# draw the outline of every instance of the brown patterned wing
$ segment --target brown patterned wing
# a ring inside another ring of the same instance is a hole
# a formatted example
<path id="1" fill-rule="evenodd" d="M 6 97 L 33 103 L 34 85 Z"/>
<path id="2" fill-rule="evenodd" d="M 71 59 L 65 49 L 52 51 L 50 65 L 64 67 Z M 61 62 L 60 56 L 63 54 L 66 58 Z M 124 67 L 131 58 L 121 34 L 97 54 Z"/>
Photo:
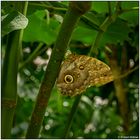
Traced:
<path id="1" fill-rule="evenodd" d="M 75 96 L 76 95 L 80 94 L 85 91 L 88 87 L 92 86 L 96 86 L 103 85 L 112 81 L 113 80 L 113 76 L 109 66 L 104 63 L 101 61 L 95 58 L 90 57 L 82 55 L 74 55 L 72 54 L 68 56 L 68 57 L 63 63 L 61 67 L 61 68 L 58 79 L 57 80 L 57 86 L 63 95 Z"/>

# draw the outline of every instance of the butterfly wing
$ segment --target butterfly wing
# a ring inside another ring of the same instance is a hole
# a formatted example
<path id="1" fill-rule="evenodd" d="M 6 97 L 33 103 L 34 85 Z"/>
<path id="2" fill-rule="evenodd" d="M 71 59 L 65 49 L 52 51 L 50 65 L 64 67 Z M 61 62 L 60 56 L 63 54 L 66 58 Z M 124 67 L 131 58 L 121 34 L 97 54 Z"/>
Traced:
<path id="1" fill-rule="evenodd" d="M 88 87 L 92 86 L 96 86 L 103 85 L 113 80 L 113 76 L 110 67 L 101 61 L 95 58 L 90 57 L 82 55 L 75 55 L 71 54 L 63 63 L 61 67 L 60 73 L 57 81 L 57 85 L 63 95 L 75 96 L 75 95 L 83 93 Z"/>

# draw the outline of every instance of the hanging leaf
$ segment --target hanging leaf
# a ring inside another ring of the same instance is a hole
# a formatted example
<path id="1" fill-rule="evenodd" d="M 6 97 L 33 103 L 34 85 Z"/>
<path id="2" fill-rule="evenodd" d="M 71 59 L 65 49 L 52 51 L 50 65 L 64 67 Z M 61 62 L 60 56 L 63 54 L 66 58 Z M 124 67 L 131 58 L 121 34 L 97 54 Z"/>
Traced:
<path id="1" fill-rule="evenodd" d="M 2 16 L 2 37 L 15 30 L 23 29 L 26 28 L 27 24 L 28 24 L 28 20 L 24 15 L 19 12 L 15 11 L 12 12 L 4 16 Z"/>

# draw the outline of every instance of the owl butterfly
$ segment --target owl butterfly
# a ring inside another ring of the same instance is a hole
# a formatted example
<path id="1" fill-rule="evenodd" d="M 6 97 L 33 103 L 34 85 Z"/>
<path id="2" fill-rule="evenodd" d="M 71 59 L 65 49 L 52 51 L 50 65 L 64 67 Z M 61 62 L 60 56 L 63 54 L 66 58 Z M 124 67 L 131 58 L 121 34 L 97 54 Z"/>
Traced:
<path id="1" fill-rule="evenodd" d="M 62 63 L 61 68 L 57 81 L 57 86 L 63 95 L 74 96 L 80 94 L 85 91 L 88 87 L 93 86 L 103 85 L 112 81 L 113 81 L 113 76 L 109 66 L 104 63 L 101 61 L 95 58 L 90 57 L 82 55 L 78 55 L 70 54 L 64 62 Z"/>

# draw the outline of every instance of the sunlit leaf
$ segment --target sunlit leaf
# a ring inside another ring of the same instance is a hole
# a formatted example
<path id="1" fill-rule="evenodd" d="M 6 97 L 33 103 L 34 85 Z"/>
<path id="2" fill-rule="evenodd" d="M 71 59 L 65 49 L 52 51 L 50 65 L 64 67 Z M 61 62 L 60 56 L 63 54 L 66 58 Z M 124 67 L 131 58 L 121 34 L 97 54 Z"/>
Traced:
<path id="1" fill-rule="evenodd" d="M 8 14 L 9 15 L 2 16 L 2 36 L 3 36 L 15 30 L 23 29 L 26 28 L 26 27 L 28 23 L 28 19 L 22 14 L 16 11 L 14 11 Z"/>

